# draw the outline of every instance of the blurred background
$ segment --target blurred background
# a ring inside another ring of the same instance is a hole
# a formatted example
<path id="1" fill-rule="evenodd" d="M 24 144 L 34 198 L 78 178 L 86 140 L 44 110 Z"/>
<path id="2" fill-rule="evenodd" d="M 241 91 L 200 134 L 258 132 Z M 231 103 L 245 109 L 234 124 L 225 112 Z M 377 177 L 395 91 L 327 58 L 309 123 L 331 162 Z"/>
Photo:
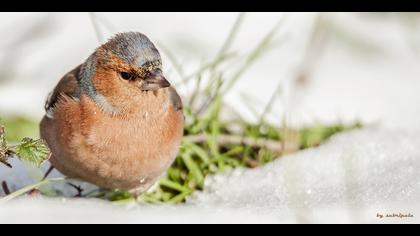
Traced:
<path id="1" fill-rule="evenodd" d="M 225 45 L 234 24 L 238 24 L 238 31 L 228 46 L 232 57 L 227 59 L 223 66 L 227 74 L 246 63 L 246 69 L 240 72 L 240 79 L 226 95 L 225 103 L 249 121 L 255 121 L 268 102 L 272 100 L 273 105 L 267 115 L 269 122 L 280 124 L 285 117 L 290 125 L 299 126 L 306 124 L 361 121 L 366 124 L 375 123 L 392 128 L 411 129 L 420 127 L 420 66 L 420 14 L 416 13 L 201 13 L 0 13 L 0 20 L 0 105 L 0 115 L 6 123 L 11 119 L 38 121 L 42 118 L 44 100 L 60 78 L 67 72 L 84 61 L 95 48 L 117 32 L 136 31 L 144 33 L 156 44 L 162 55 L 166 75 L 184 97 L 190 96 L 196 88 L 193 83 L 181 82 L 196 71 L 214 60 Z M 270 32 L 270 43 L 258 56 L 258 60 L 249 60 L 248 56 Z M 21 122 L 36 129 L 27 122 Z"/>

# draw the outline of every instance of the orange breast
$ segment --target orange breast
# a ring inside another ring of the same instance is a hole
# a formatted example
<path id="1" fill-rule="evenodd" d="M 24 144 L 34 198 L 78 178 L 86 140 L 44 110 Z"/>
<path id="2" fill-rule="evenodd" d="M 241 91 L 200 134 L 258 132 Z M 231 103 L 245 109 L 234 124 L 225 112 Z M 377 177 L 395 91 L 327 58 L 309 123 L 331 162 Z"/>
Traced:
<path id="1" fill-rule="evenodd" d="M 54 113 L 54 119 L 44 118 L 41 127 L 41 134 L 52 150 L 53 154 L 51 161 L 55 167 L 66 175 L 83 179 L 102 187 L 109 188 L 131 189 L 151 184 L 170 166 L 177 154 L 183 133 L 183 116 L 181 111 L 176 111 L 169 99 L 169 94 L 167 90 L 163 90 L 156 94 L 145 94 L 133 99 L 131 109 L 122 114 L 112 115 L 104 112 L 91 100 L 87 97 L 82 97 L 80 102 L 65 98 L 57 107 Z"/>

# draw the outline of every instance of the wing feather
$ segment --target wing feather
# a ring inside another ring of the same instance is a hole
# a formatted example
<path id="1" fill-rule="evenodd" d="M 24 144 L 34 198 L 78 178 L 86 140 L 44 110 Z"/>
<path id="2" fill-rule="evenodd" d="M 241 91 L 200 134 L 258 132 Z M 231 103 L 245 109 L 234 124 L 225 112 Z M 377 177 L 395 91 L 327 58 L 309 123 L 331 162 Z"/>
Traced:
<path id="1" fill-rule="evenodd" d="M 79 66 L 74 69 L 63 76 L 56 86 L 53 91 L 49 94 L 44 107 L 47 114 L 52 119 L 53 115 L 54 108 L 62 96 L 66 96 L 78 99 L 80 96 L 80 90 L 78 84 L 77 78 L 78 78 L 81 66 L 80 64 Z"/>

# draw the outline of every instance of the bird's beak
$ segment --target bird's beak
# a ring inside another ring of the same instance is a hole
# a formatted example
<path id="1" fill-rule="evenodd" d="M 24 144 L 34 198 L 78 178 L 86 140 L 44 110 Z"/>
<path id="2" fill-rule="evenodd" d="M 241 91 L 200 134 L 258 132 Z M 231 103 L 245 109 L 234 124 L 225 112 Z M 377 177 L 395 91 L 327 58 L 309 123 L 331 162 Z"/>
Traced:
<path id="1" fill-rule="evenodd" d="M 145 78 L 144 82 L 141 86 L 141 90 L 145 91 L 152 90 L 157 90 L 161 88 L 163 88 L 170 87 L 171 85 L 166 79 L 163 75 L 161 70 L 159 69 L 150 73 L 150 75 L 146 78 Z"/>

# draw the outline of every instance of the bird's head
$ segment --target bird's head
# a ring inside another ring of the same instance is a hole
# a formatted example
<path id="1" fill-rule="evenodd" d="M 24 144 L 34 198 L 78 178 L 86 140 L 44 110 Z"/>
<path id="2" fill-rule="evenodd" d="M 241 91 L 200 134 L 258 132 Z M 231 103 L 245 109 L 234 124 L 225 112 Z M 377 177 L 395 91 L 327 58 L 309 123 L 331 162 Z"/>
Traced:
<path id="1" fill-rule="evenodd" d="M 119 33 L 95 50 L 95 52 L 86 60 L 81 69 L 79 76 L 79 83 L 83 92 L 98 102 L 106 102 L 113 106 L 118 107 L 128 99 L 140 95 L 149 91 L 154 91 L 171 86 L 162 73 L 162 64 L 160 54 L 152 42 L 143 34 L 136 32 L 128 32 L 124 33 Z"/>

